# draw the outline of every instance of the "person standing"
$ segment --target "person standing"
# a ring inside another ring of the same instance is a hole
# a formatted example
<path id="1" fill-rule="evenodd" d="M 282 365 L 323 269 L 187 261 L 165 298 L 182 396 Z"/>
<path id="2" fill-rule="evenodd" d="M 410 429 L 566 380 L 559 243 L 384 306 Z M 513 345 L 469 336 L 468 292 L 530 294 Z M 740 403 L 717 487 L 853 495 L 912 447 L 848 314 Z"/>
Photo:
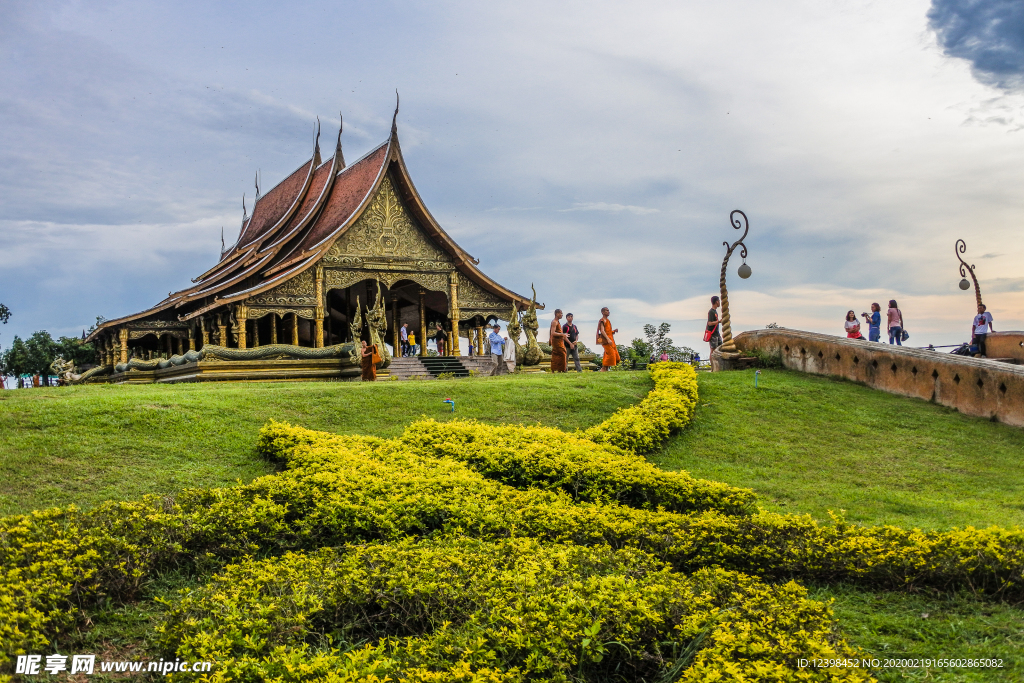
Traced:
<path id="1" fill-rule="evenodd" d="M 708 320 L 705 331 L 704 340 L 709 342 L 711 354 L 719 346 L 723 343 L 720 328 L 720 318 L 717 310 L 720 306 L 720 297 L 716 295 L 711 297 L 711 307 L 708 313 Z"/>
<path id="2" fill-rule="evenodd" d="M 870 315 L 865 312 L 861 314 L 869 326 L 869 341 L 876 342 L 880 341 L 880 324 L 881 320 L 880 311 L 880 305 L 877 303 L 872 303 L 870 309 L 872 311 Z"/>
<path id="3" fill-rule="evenodd" d="M 601 309 L 602 317 L 598 322 L 596 339 L 596 343 L 604 348 L 601 372 L 608 371 L 608 367 L 613 367 L 618 365 L 620 361 L 620 357 L 615 344 L 614 335 L 618 333 L 618 329 L 613 329 L 609 319 L 610 311 L 607 307 Z"/>
<path id="4" fill-rule="evenodd" d="M 410 331 L 408 336 L 409 352 L 410 356 L 414 356 L 418 355 L 418 347 L 415 336 L 415 332 Z"/>
<path id="5" fill-rule="evenodd" d="M 563 331 L 566 335 L 565 343 L 567 344 L 567 354 L 571 355 L 574 360 L 575 369 L 578 374 L 582 372 L 577 346 L 579 334 L 578 328 L 573 324 L 574 314 L 569 312 L 566 316 L 566 322 L 563 327 Z"/>
<path id="6" fill-rule="evenodd" d="M 864 340 L 864 338 L 860 331 L 860 325 L 854 310 L 849 310 L 844 324 L 847 335 L 847 338 Z"/>
<path id="7" fill-rule="evenodd" d="M 403 358 L 409 355 L 409 336 L 408 323 L 403 323 L 400 329 L 400 339 L 401 349 L 400 353 Z"/>
<path id="8" fill-rule="evenodd" d="M 435 343 L 436 341 L 437 352 L 439 356 L 446 356 L 445 351 L 447 335 L 442 326 L 441 323 L 437 323 L 436 326 Z"/>
<path id="9" fill-rule="evenodd" d="M 902 339 L 903 321 L 901 313 L 895 300 L 890 300 L 887 312 L 887 325 L 889 341 L 890 345 L 894 344 L 902 346 Z"/>
<path id="10" fill-rule="evenodd" d="M 554 318 L 549 327 L 549 343 L 551 347 L 551 354 L 550 369 L 552 373 L 558 372 L 563 373 L 567 372 L 567 356 L 564 342 L 567 336 L 563 331 L 560 321 L 562 317 L 562 310 L 557 308 L 554 312 Z"/>
<path id="11" fill-rule="evenodd" d="M 988 332 L 995 332 L 993 325 L 993 318 L 984 304 L 979 304 L 977 308 L 979 314 L 974 317 L 972 328 L 972 342 L 977 345 L 980 357 L 987 357 L 987 350 L 986 346 L 987 336 Z"/>
<path id="12" fill-rule="evenodd" d="M 507 374 L 508 369 L 504 359 L 504 349 L 505 341 L 500 334 L 500 325 L 494 324 L 492 327 L 492 331 L 488 336 L 488 340 L 490 349 L 490 353 L 496 364 L 496 369 L 495 374 Z"/>
<path id="13" fill-rule="evenodd" d="M 373 357 L 376 351 L 376 345 L 367 345 L 366 341 L 361 341 L 361 377 L 362 381 L 376 381 L 376 368 Z"/>

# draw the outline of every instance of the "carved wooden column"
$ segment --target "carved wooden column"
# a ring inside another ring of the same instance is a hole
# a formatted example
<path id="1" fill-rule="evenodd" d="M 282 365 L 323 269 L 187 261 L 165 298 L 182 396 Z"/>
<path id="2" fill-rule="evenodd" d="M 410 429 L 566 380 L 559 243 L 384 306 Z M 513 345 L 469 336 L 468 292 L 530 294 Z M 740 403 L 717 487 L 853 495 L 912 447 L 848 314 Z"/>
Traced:
<path id="1" fill-rule="evenodd" d="M 254 318 L 253 325 L 252 348 L 257 348 L 260 346 L 259 329 L 259 320 Z"/>
<path id="2" fill-rule="evenodd" d="M 296 312 L 291 313 L 291 335 L 292 339 L 291 344 L 295 346 L 299 346 L 300 342 L 299 337 L 298 320 L 298 316 Z"/>
<path id="3" fill-rule="evenodd" d="M 199 322 L 201 331 L 202 339 L 203 346 L 204 346 L 210 343 L 210 329 L 207 327 L 205 318 L 200 317 Z"/>
<path id="4" fill-rule="evenodd" d="M 190 325 L 188 329 L 188 337 L 189 351 L 196 351 L 195 329 L 195 325 Z"/>
<path id="5" fill-rule="evenodd" d="M 122 327 L 119 332 L 120 350 L 119 357 L 120 355 L 120 363 L 126 363 L 128 359 L 128 350 L 127 346 L 129 333 L 127 327 Z"/>
<path id="6" fill-rule="evenodd" d="M 270 313 L 271 329 L 271 344 L 277 344 L 277 313 Z"/>
<path id="7" fill-rule="evenodd" d="M 227 326 L 223 315 L 220 315 L 217 320 L 218 324 L 219 344 L 226 348 L 228 347 Z"/>
<path id="8" fill-rule="evenodd" d="M 324 327 L 323 320 L 325 315 L 324 296 L 323 265 L 317 265 L 315 277 L 315 293 L 317 305 L 315 312 L 315 348 L 321 348 L 324 346 Z"/>
<path id="9" fill-rule="evenodd" d="M 487 355 L 484 352 L 484 346 L 486 338 L 485 329 L 486 327 L 482 326 L 477 328 L 478 334 L 478 355 L 481 356 Z"/>
<path id="10" fill-rule="evenodd" d="M 452 331 L 450 343 L 451 351 L 449 355 L 456 356 L 460 356 L 459 335 L 459 322 L 460 312 L 458 294 L 458 273 L 454 271 L 449 273 L 450 285 L 450 304 L 452 327 Z"/>
<path id="11" fill-rule="evenodd" d="M 248 308 L 243 304 L 238 304 L 235 309 L 238 331 L 238 349 L 247 349 Z"/>
<path id="12" fill-rule="evenodd" d="M 398 297 L 396 293 L 392 293 L 392 313 L 394 357 L 401 357 L 401 350 L 400 321 L 400 316 L 398 304 Z"/>
<path id="13" fill-rule="evenodd" d="M 425 311 L 425 289 L 419 288 L 419 312 L 420 324 L 419 326 L 420 336 L 419 340 L 420 344 L 420 356 L 424 358 L 427 354 L 427 325 Z"/>

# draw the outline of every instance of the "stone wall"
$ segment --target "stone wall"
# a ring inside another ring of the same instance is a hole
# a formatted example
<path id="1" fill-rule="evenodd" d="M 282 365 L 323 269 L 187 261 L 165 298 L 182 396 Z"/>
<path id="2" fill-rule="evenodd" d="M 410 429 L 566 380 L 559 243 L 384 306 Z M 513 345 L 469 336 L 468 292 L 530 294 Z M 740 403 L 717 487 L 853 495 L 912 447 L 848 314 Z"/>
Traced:
<path id="1" fill-rule="evenodd" d="M 993 358 L 1013 358 L 1019 363 L 1024 363 L 1024 332 L 1019 331 L 991 332 L 987 337 L 987 356 Z"/>
<path id="2" fill-rule="evenodd" d="M 744 332 L 735 338 L 736 346 L 743 351 L 761 350 L 766 353 L 781 356 L 784 367 L 814 374 L 842 377 L 886 392 L 929 400 L 955 409 L 969 415 L 989 418 L 1017 426 L 1024 426 L 1024 366 L 959 356 L 937 351 L 928 351 L 787 329 L 767 329 Z"/>

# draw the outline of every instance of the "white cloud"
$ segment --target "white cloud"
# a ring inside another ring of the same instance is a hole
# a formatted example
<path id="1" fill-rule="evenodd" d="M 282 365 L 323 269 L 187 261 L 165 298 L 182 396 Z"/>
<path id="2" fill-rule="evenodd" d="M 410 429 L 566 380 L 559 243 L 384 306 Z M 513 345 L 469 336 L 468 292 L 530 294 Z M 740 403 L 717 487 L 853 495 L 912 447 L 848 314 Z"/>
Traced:
<path id="1" fill-rule="evenodd" d="M 613 203 L 599 202 L 586 202 L 582 203 L 575 203 L 572 208 L 558 210 L 562 212 L 585 211 L 596 211 L 618 213 L 623 211 L 639 215 L 646 215 L 660 212 L 658 209 Z"/>

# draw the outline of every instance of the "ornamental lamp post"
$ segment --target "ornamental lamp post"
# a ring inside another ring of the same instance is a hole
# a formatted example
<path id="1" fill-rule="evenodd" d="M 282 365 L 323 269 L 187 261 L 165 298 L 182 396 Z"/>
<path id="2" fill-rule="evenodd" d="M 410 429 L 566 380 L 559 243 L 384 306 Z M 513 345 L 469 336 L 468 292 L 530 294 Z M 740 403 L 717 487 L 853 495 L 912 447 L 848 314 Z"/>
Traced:
<path id="1" fill-rule="evenodd" d="M 721 323 L 723 340 L 722 345 L 718 347 L 718 351 L 725 357 L 730 357 L 725 354 L 738 354 L 738 350 L 733 341 L 731 329 L 726 277 L 728 262 L 733 252 L 737 246 L 741 247 L 740 256 L 744 260 L 738 270 L 738 275 L 743 279 L 749 278 L 753 272 L 746 263 L 747 249 L 743 241 L 747 235 L 749 228 L 748 220 L 744 212 L 740 210 L 733 210 L 730 214 L 730 223 L 734 229 L 743 229 L 743 233 L 739 239 L 731 245 L 726 241 L 722 244 L 728 248 L 722 265 L 720 277 L 720 295 L 722 307 L 722 319 Z"/>
<path id="2" fill-rule="evenodd" d="M 967 275 L 969 274 L 975 289 L 977 305 L 979 306 L 983 305 L 980 289 L 977 279 L 974 272 L 976 266 L 967 264 L 960 255 L 966 251 L 966 245 L 963 239 L 958 239 L 955 245 L 955 253 L 960 263 L 959 269 L 962 279 L 959 284 L 960 289 L 965 291 L 971 288 L 971 283 L 967 279 Z"/>

